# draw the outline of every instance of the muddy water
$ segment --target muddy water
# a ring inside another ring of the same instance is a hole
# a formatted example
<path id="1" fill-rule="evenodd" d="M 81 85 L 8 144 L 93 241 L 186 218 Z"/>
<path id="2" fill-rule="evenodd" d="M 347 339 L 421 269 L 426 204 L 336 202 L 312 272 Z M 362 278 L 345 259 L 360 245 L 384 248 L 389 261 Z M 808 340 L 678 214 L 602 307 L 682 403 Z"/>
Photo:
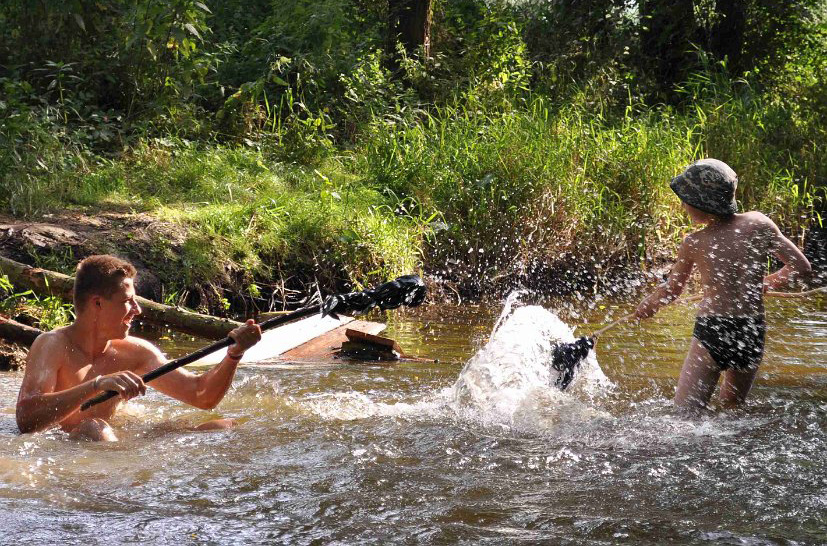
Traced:
<path id="1" fill-rule="evenodd" d="M 252 543 L 356 543 L 743 544 L 827 544 L 827 304 L 771 301 L 768 308 L 769 342 L 761 374 L 747 409 L 688 418 L 674 412 L 669 402 L 691 330 L 692 309 L 673 307 L 641 326 L 625 325 L 606 335 L 598 345 L 597 364 L 609 383 L 589 377 L 564 396 L 532 382 L 538 378 L 484 356 L 475 360 L 479 377 L 509 380 L 509 399 L 490 391 L 483 393 L 495 404 L 482 404 L 455 396 L 457 379 L 470 377 L 462 367 L 488 339 L 501 308 L 432 307 L 417 315 L 391 315 L 389 333 L 412 353 L 441 360 L 437 363 L 406 363 L 391 367 L 345 365 L 242 368 L 226 400 L 214 412 L 196 411 L 154 393 L 125 405 L 117 420 L 121 443 L 93 445 L 73 442 L 57 431 L 21 437 L 14 432 L 13 407 L 21 376 L 0 374 L 0 544 L 65 543 L 219 544 Z M 620 316 L 629 308 L 609 305 L 561 315 L 587 333 L 609 315 Z M 186 426 L 219 416 L 240 418 L 245 424 L 233 430 L 207 434 L 186 431 Z M 531 333 L 513 334 L 496 343 L 537 344 Z M 160 340 L 171 354 L 186 350 L 187 342 Z M 537 361 L 525 364 L 538 373 Z"/>

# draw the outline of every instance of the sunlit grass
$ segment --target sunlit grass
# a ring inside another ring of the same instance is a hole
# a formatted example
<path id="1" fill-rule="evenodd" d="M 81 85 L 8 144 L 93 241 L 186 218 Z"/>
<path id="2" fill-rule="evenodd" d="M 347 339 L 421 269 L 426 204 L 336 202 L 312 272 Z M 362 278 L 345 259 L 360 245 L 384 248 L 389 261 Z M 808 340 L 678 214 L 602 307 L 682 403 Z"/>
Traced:
<path id="1" fill-rule="evenodd" d="M 182 249 L 185 266 L 181 280 L 187 284 L 220 277 L 226 269 L 245 271 L 254 276 L 269 275 L 273 269 L 290 268 L 312 274 L 325 266 L 334 270 L 325 274 L 359 283 L 415 271 L 419 264 L 419 241 L 423 228 L 411 217 L 394 214 L 395 201 L 368 187 L 334 160 L 316 169 L 270 162 L 256 151 L 240 148 L 181 146 L 170 151 L 151 147 L 138 149 L 126 160 L 111 164 L 77 183 L 85 189 L 84 201 L 90 204 L 103 199 L 128 201 L 162 219 L 189 226 L 191 235 Z M 116 181 L 108 186 L 84 183 L 88 180 L 95 182 L 103 178 Z M 93 188 L 104 188 L 96 196 Z"/>
<path id="2" fill-rule="evenodd" d="M 268 277 L 277 271 L 362 285 L 422 267 L 434 271 L 451 269 L 459 276 L 496 279 L 558 261 L 642 267 L 667 257 L 689 225 L 667 183 L 682 167 L 703 156 L 723 159 L 738 172 L 741 209 L 759 209 L 773 217 L 788 232 L 800 233 L 817 213 L 827 173 L 824 123 L 748 87 L 700 74 L 683 89 L 691 99 L 683 109 L 630 102 L 624 110 L 605 108 L 584 93 L 558 105 L 541 96 L 499 96 L 490 102 L 471 88 L 442 105 L 387 117 L 378 114 L 363 126 L 353 148 L 335 150 L 309 167 L 286 162 L 277 151 L 279 138 L 263 138 L 258 148 L 168 139 L 146 139 L 114 159 L 94 157 L 74 149 L 60 150 L 60 140 L 33 129 L 32 135 L 42 154 L 4 175 L 8 183 L 0 194 L 3 209 L 19 216 L 69 206 L 91 211 L 108 203 L 143 212 L 189 227 L 189 237 L 176 257 L 159 241 L 156 255 L 182 265 L 179 282 L 190 285 L 221 278 L 229 271 L 243 272 L 252 278 Z"/>
<path id="3" fill-rule="evenodd" d="M 712 156 L 730 163 L 740 175 L 739 198 L 742 210 L 757 208 L 769 213 L 789 229 L 798 229 L 814 215 L 820 192 L 812 182 L 827 173 L 812 128 L 778 127 L 786 136 L 782 137 L 770 125 L 786 123 L 775 107 L 752 95 L 738 95 L 733 88 L 720 84 L 714 97 L 696 96 L 696 108 L 680 112 L 670 108 L 630 104 L 623 113 L 595 111 L 587 101 L 553 105 L 541 96 L 530 98 L 524 107 L 488 108 L 464 98 L 409 124 L 376 123 L 358 155 L 361 166 L 375 182 L 442 212 L 449 227 L 443 245 L 437 245 L 430 257 L 435 268 L 445 261 L 454 262 L 468 274 L 497 277 L 536 261 L 553 262 L 574 254 L 580 262 L 616 263 L 647 262 L 659 253 L 665 257 L 690 226 L 667 182 L 693 160 Z M 788 147 L 791 139 L 797 139 L 796 147 Z"/>

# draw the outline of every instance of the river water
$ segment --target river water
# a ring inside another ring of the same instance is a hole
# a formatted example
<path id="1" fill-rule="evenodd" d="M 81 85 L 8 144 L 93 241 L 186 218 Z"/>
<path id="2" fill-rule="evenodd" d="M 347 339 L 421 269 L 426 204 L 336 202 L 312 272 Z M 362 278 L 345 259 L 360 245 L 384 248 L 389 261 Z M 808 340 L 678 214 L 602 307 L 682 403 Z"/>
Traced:
<path id="1" fill-rule="evenodd" d="M 760 376 L 746 408 L 691 417 L 676 413 L 670 401 L 691 332 L 693 309 L 673 305 L 642 325 L 625 324 L 601 337 L 596 356 L 565 395 L 548 386 L 546 337 L 571 335 L 548 313 L 537 307 L 520 307 L 491 335 L 502 308 L 431 306 L 419 312 L 387 314 L 390 334 L 410 353 L 440 361 L 378 366 L 345 364 L 242 367 L 227 398 L 212 412 L 196 410 L 153 393 L 127 404 L 115 419 L 121 442 L 113 444 L 78 443 L 55 431 L 18 436 L 12 414 L 21 374 L 0 374 L 0 544 L 82 544 L 115 543 L 166 544 L 542 543 L 553 544 L 826 544 L 827 540 L 827 313 L 823 300 L 805 301 L 768 301 L 768 345 Z M 626 305 L 603 304 L 565 310 L 559 315 L 583 334 L 630 310 Z M 210 433 L 189 432 L 185 427 L 216 417 L 235 417 L 244 423 L 235 429 Z M 159 341 L 172 357 L 198 343 L 179 339 Z"/>

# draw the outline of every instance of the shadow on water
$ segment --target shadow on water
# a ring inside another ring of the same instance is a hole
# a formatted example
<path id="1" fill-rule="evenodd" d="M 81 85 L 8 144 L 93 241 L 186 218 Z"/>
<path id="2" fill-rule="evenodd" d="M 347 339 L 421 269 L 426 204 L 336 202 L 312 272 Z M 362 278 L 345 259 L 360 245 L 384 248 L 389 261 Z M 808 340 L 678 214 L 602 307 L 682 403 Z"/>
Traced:
<path id="1" fill-rule="evenodd" d="M 437 363 L 410 362 L 388 367 L 343 364 L 289 369 L 242 368 L 228 396 L 213 413 L 191 409 L 154 393 L 125 405 L 116 422 L 122 441 L 116 444 L 78 444 L 59 432 L 17 436 L 12 413 L 21 374 L 0 375 L 0 505 L 4 511 L 2 543 L 94 543 L 107 541 L 152 543 L 341 542 L 467 543 L 542 542 L 558 544 L 656 543 L 759 544 L 827 543 L 827 452 L 824 435 L 827 424 L 827 314 L 818 301 L 801 307 L 774 301 L 768 307 L 769 341 L 760 376 L 747 408 L 689 419 L 674 412 L 670 400 L 691 332 L 693 309 L 670 307 L 649 322 L 621 326 L 601 338 L 595 364 L 608 381 L 594 371 L 565 395 L 543 385 L 541 332 L 555 331 L 547 315 L 538 314 L 519 327 L 507 321 L 491 336 L 500 308 L 431 306 L 420 312 L 389 315 L 389 334 L 411 353 L 441 360 Z M 609 304 L 562 313 L 580 335 L 629 310 L 625 305 Z M 242 427 L 214 433 L 195 433 L 186 427 L 218 416 L 243 419 Z M 171 354 L 198 341 L 160 340 Z M 480 395 L 462 398 L 460 384 Z"/>

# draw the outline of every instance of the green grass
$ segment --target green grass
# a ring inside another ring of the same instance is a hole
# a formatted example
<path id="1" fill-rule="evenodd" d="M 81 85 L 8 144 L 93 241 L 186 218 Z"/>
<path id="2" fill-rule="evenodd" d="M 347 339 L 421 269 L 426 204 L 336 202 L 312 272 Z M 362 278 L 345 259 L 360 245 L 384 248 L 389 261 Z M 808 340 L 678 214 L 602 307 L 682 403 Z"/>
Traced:
<path id="1" fill-rule="evenodd" d="M 624 112 L 604 112 L 582 98 L 557 107 L 538 95 L 510 108 L 486 108 L 469 100 L 460 100 L 408 125 L 377 123 L 358 154 L 361 167 L 371 179 L 440 212 L 449 226 L 445 239 L 449 241 L 430 250 L 430 270 L 455 261 L 464 274 L 493 278 L 515 272 L 531 263 L 560 261 L 573 254 L 578 262 L 629 263 L 669 253 L 689 225 L 667 183 L 684 166 L 701 157 L 717 157 L 731 164 L 740 175 L 739 199 L 743 210 L 757 208 L 771 215 L 789 231 L 799 232 L 815 214 L 822 190 L 814 182 L 827 176 L 824 158 L 825 128 L 815 120 L 791 120 L 785 107 L 720 81 L 713 96 L 702 95 L 698 81 L 693 109 L 680 111 L 631 103 Z"/>
<path id="2" fill-rule="evenodd" d="M 331 282 L 345 280 L 360 284 L 415 271 L 419 264 L 419 242 L 426 227 L 414 217 L 394 214 L 395 201 L 368 187 L 336 161 L 331 159 L 317 169 L 271 162 L 255 150 L 217 146 L 204 147 L 180 143 L 174 147 L 142 146 L 120 161 L 106 163 L 94 172 L 75 179 L 76 187 L 68 192 L 79 206 L 91 206 L 104 202 L 125 204 L 188 228 L 188 238 L 179 250 L 181 285 L 187 286 L 222 277 L 227 270 L 244 271 L 251 278 L 268 278 L 276 271 L 287 271 Z M 164 242 L 158 241 L 158 255 L 169 254 Z"/>
<path id="3" fill-rule="evenodd" d="M 0 315 L 5 315 L 14 318 L 30 321 L 34 326 L 46 331 L 71 323 L 75 317 L 73 306 L 70 302 L 64 302 L 59 296 L 39 296 L 31 290 L 16 291 L 14 287 L 6 275 L 0 275 Z"/>
<path id="4" fill-rule="evenodd" d="M 150 257 L 174 265 L 163 280 L 175 291 L 205 283 L 254 282 L 297 277 L 331 286 L 346 281 L 359 287 L 423 267 L 435 273 L 449 268 L 459 282 L 518 277 L 536 264 L 573 263 L 645 268 L 652 260 L 668 258 L 682 234 L 691 229 L 667 183 L 685 165 L 704 156 L 726 160 L 740 174 L 739 199 L 743 209 L 762 209 L 790 233 L 800 233 L 817 214 L 825 190 L 817 184 L 827 178 L 825 123 L 815 115 L 792 107 L 783 97 L 757 93 L 746 85 L 699 75 L 683 89 L 692 99 L 684 109 L 631 103 L 621 110 L 604 107 L 584 93 L 558 105 L 541 96 L 501 95 L 489 102 L 478 92 L 461 93 L 446 105 L 386 117 L 379 113 L 363 127 L 354 147 L 335 150 L 310 167 L 277 160 L 279 138 L 263 138 L 261 148 L 167 139 L 145 140 L 112 160 L 70 147 L 60 152 L 60 141 L 36 128 L 29 131 L 29 141 L 42 147 L 40 156 L 28 155 L 13 165 L 2 180 L 18 180 L 0 193 L 1 208 L 14 214 L 31 214 L 70 205 L 92 212 L 105 205 L 133 208 L 187 228 L 185 244 L 175 247 L 159 239 Z"/>

